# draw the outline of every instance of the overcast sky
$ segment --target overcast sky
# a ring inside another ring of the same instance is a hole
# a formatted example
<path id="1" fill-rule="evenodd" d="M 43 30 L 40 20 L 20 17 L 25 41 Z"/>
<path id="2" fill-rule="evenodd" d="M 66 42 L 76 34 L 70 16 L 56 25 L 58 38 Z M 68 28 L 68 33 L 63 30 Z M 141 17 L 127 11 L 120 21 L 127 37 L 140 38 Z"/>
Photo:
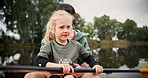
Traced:
<path id="1" fill-rule="evenodd" d="M 125 20 L 129 18 L 130 19 L 134 20 L 137 24 L 140 27 L 144 25 L 148 25 L 148 0 L 64 0 L 64 3 L 68 3 L 72 5 L 75 8 L 76 12 L 80 14 L 83 19 L 84 17 L 85 21 L 92 22 L 93 22 L 93 18 L 94 16 L 98 17 L 102 16 L 106 14 L 108 17 L 109 15 L 111 19 L 116 19 L 121 22 L 125 22 Z"/>

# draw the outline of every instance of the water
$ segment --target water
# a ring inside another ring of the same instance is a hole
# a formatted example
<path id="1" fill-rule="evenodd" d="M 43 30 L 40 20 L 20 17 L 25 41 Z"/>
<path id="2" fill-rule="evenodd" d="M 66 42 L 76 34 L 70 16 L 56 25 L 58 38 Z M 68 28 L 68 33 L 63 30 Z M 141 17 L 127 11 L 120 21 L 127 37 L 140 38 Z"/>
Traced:
<path id="1" fill-rule="evenodd" d="M 98 48 L 99 49 L 94 50 L 94 54 L 97 59 L 101 63 L 103 67 L 108 68 L 123 69 L 139 69 L 145 67 L 143 66 L 148 66 L 148 48 L 147 48 L 148 46 L 127 46 L 129 47 L 119 48 L 115 47 L 106 49 L 102 49 Z M 118 73 L 104 74 L 106 73 L 102 74 L 101 73 L 100 77 L 105 78 L 143 78 L 143 75 L 139 73 Z"/>
<path id="2" fill-rule="evenodd" d="M 111 48 L 106 48 L 104 49 L 98 48 L 94 50 L 93 51 L 95 57 L 101 64 L 104 68 L 108 68 L 123 69 L 139 69 L 143 67 L 148 65 L 148 46 L 127 46 L 129 47 L 119 48 L 115 47 Z M 33 65 L 34 59 L 37 54 L 39 51 L 39 47 L 35 48 L 8 48 L 0 49 L 0 65 Z M 102 78 L 143 78 L 143 76 L 139 73 L 107 73 L 109 74 L 104 73 L 99 76 Z M 5 75 L 8 75 L 4 77 L 6 78 L 11 78 L 10 73 L 7 73 L 6 71 Z M 17 76 L 17 78 L 22 78 L 24 77 Z"/>

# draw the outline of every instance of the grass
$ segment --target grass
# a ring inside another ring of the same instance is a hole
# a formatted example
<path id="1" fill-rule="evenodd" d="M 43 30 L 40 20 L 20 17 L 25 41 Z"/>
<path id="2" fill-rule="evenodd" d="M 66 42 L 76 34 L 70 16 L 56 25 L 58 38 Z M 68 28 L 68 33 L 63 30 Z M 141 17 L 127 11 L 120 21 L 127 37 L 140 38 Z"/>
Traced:
<path id="1" fill-rule="evenodd" d="M 90 48 L 93 49 L 100 47 L 100 48 L 105 49 L 114 47 L 123 48 L 128 47 L 130 44 L 130 42 L 126 40 L 120 40 L 116 41 L 108 40 L 102 40 L 99 42 L 98 42 L 94 40 L 88 40 Z"/>

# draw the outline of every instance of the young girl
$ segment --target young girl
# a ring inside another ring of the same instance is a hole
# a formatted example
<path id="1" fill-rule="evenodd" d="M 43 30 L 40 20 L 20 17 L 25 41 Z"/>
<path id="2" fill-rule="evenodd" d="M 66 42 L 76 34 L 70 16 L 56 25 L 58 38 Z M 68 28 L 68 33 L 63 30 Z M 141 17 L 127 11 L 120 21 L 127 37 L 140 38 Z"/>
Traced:
<path id="1" fill-rule="evenodd" d="M 87 52 L 80 44 L 72 40 L 70 40 L 68 39 L 71 31 L 72 23 L 73 18 L 72 15 L 63 10 L 58 10 L 53 13 L 49 21 L 46 26 L 46 31 L 45 35 L 43 39 L 45 41 L 45 45 L 40 48 L 40 51 L 37 56 L 35 60 L 35 65 L 45 67 L 52 67 L 63 68 L 63 74 L 54 74 L 51 72 L 40 72 L 33 74 L 34 73 L 26 75 L 25 74 L 25 78 L 61 78 L 94 78 L 98 78 L 100 77 L 96 74 L 99 74 L 103 72 L 103 67 L 99 65 L 99 63 L 88 53 Z M 96 69 L 96 72 L 94 73 L 87 73 L 80 75 L 75 74 L 74 71 L 73 67 L 69 64 L 64 62 L 65 63 L 59 64 L 59 63 L 61 60 L 68 59 L 73 62 L 75 67 L 81 67 L 77 64 L 78 62 L 78 58 L 80 58 L 84 61 L 88 63 L 90 66 L 91 67 Z M 69 72 L 72 70 L 72 73 Z"/>
<path id="2" fill-rule="evenodd" d="M 93 53 L 91 52 L 90 49 L 88 42 L 86 38 L 86 35 L 82 34 L 83 33 L 78 30 L 79 29 L 74 28 L 76 27 L 76 13 L 74 7 L 72 5 L 65 3 L 60 3 L 62 4 L 58 4 L 58 7 L 57 5 L 56 11 L 60 10 L 64 10 L 69 13 L 73 16 L 73 23 L 71 32 L 69 36 L 69 39 L 74 40 L 78 42 L 91 54 Z M 83 67 L 87 68 L 90 66 L 85 62 L 83 62 L 80 58 L 79 60 L 79 64 Z M 44 42 L 46 41 L 42 40 L 41 44 L 44 45 L 45 43 Z"/>
<path id="3" fill-rule="evenodd" d="M 73 26 L 73 28 L 71 33 L 69 37 L 69 39 L 74 40 L 78 42 L 91 54 L 93 53 L 91 52 L 90 49 L 88 42 L 86 38 L 86 35 L 82 34 L 82 32 L 81 32 L 77 29 L 75 28 L 77 27 L 76 24 L 76 19 L 77 21 L 76 17 L 76 13 L 74 7 L 71 5 L 66 3 L 62 3 L 58 5 L 56 9 L 57 10 L 64 10 L 69 13 L 74 17 L 73 22 L 72 28 Z M 89 67 L 87 63 L 84 62 L 83 64 L 83 60 L 82 62 L 80 58 L 79 63 L 82 67 L 87 67 L 85 68 Z"/>

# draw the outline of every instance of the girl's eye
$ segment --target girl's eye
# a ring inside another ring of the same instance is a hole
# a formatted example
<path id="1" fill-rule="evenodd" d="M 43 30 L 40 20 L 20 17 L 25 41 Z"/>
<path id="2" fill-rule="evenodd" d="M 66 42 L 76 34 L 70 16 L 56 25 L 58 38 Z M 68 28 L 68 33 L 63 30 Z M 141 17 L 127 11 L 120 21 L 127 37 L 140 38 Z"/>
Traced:
<path id="1" fill-rule="evenodd" d="M 62 26 L 58 28 L 62 29 L 65 27 Z"/>
<path id="2" fill-rule="evenodd" d="M 70 29 L 70 26 L 67 26 L 68 29 Z"/>

